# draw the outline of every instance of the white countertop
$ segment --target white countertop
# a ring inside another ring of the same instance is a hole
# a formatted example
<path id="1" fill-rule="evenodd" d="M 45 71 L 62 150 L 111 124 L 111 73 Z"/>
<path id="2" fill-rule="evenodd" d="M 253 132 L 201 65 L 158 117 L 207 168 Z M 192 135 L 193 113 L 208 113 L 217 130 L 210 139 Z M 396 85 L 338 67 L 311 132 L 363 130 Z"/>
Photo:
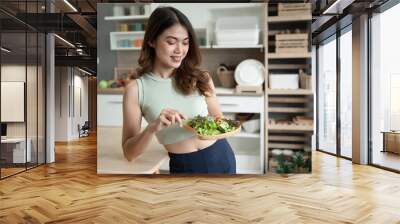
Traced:
<path id="1" fill-rule="evenodd" d="M 122 134 L 122 127 L 97 127 L 97 174 L 150 174 L 157 173 L 161 165 L 168 160 L 168 156 L 167 152 L 162 145 L 157 142 L 156 138 L 154 138 L 147 149 L 137 158 L 129 162 L 124 156 L 121 144 Z"/>

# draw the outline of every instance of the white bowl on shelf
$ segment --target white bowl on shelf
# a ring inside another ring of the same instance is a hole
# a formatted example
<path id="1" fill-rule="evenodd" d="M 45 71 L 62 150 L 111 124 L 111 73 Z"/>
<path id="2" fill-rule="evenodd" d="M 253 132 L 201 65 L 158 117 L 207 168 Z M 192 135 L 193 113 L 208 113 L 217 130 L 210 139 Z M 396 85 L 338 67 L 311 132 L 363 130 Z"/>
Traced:
<path id="1" fill-rule="evenodd" d="M 282 150 L 280 149 L 272 149 L 271 152 L 272 155 L 275 156 L 280 156 L 278 155 L 282 154 Z"/>
<path id="2" fill-rule="evenodd" d="M 250 133 L 254 133 L 260 131 L 260 119 L 252 119 L 247 121 L 246 121 L 242 123 L 242 127 L 244 131 Z"/>
<path id="3" fill-rule="evenodd" d="M 282 154 L 286 156 L 292 156 L 294 154 L 293 150 L 288 149 L 284 149 L 283 151 L 282 149 Z"/>

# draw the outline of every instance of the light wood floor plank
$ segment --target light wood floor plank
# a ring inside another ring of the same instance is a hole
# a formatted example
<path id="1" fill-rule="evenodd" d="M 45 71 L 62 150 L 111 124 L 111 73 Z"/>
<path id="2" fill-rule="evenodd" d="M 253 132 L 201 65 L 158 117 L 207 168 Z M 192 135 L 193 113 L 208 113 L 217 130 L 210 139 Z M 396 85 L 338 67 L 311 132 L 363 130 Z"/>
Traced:
<path id="1" fill-rule="evenodd" d="M 69 143 L 58 143 L 56 147 L 56 163 L 40 167 L 0 181 L 0 223 L 173 223 L 375 223 L 400 223 L 400 175 L 368 166 L 356 165 L 348 161 L 318 152 L 313 152 L 313 174 L 301 174 L 284 177 L 274 174 L 262 176 L 240 175 L 231 177 L 215 176 L 174 176 L 162 175 L 150 176 L 118 175 L 96 175 L 96 140 L 94 136 Z"/>

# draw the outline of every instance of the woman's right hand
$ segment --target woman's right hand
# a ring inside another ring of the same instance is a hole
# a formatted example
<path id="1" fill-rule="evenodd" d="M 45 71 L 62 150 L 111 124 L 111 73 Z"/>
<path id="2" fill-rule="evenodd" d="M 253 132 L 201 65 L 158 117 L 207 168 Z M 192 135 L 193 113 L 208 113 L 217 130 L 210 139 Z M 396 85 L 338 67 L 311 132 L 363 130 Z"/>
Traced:
<path id="1" fill-rule="evenodd" d="M 166 108 L 168 109 L 163 109 L 157 119 L 156 119 L 149 124 L 149 128 L 150 128 L 152 132 L 157 132 L 172 125 L 178 122 L 181 127 L 183 123 L 183 120 L 187 119 L 186 118 L 186 116 L 178 111 L 173 109 L 170 109 Z"/>

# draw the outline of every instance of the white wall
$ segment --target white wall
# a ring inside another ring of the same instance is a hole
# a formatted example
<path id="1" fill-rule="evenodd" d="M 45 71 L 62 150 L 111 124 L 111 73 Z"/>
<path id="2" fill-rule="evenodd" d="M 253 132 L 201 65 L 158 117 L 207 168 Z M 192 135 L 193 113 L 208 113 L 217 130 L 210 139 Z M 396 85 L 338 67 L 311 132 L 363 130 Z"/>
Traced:
<path id="1" fill-rule="evenodd" d="M 69 111 L 69 106 L 68 99 L 69 101 L 68 90 L 70 81 L 69 80 L 68 71 L 68 67 L 56 67 L 55 70 L 55 141 L 68 141 L 68 131 L 69 126 L 68 124 Z"/>
<path id="2" fill-rule="evenodd" d="M 82 77 L 80 71 L 79 71 L 75 69 L 74 74 L 74 84 L 73 82 L 74 87 L 73 96 L 70 97 L 75 100 L 73 101 L 74 107 L 72 108 L 71 131 L 72 138 L 77 138 L 79 137 L 78 128 L 77 130 L 78 124 L 83 125 L 85 121 L 88 121 L 88 78 L 86 77 Z M 77 73 L 78 71 L 78 75 L 76 75 Z"/>
<path id="3" fill-rule="evenodd" d="M 68 141 L 79 138 L 78 128 L 78 124 L 83 125 L 88 119 L 88 78 L 82 76 L 83 74 L 79 70 L 69 67 L 56 67 L 56 76 L 55 107 L 55 114 L 56 126 L 55 141 Z M 82 113 L 80 113 L 79 106 L 80 105 L 82 106 Z"/>
<path id="4" fill-rule="evenodd" d="M 25 67 L 25 65 L 11 64 L 9 65 L 2 65 L 1 68 L 1 80 L 4 81 L 13 81 L 24 82 L 26 83 L 25 77 L 26 73 L 26 68 L 28 73 L 28 74 L 32 74 L 34 71 L 36 74 L 36 67 L 30 66 Z M 25 137 L 25 126 L 26 126 L 25 122 L 9 122 L 7 126 L 7 136 L 10 137 Z M 33 93 L 32 93 L 27 92 L 27 96 L 33 96 Z M 29 121 L 33 120 L 28 113 L 28 121 Z M 7 110 L 7 108 L 1 108 L 1 110 Z M 36 95 L 36 89 L 35 91 L 35 97 Z M 31 128 L 31 125 L 27 126 Z M 28 137 L 30 137 L 29 134 Z"/>

